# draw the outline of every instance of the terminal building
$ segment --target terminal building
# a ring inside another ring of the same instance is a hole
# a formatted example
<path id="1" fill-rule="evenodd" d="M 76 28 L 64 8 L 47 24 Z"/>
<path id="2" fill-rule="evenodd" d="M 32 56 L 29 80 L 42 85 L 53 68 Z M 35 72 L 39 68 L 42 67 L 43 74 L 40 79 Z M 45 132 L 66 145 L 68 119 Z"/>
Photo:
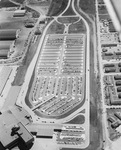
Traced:
<path id="1" fill-rule="evenodd" d="M 16 149 L 24 150 L 28 150 L 32 147 L 34 139 L 33 135 L 27 130 L 26 125 L 26 124 L 21 122 L 21 121 L 18 119 L 22 117 L 18 115 L 17 119 L 16 116 L 13 111 L 9 110 L 8 110 L 4 112 L 0 115 L 0 123 L 1 121 L 0 126 L 0 150 L 4 150 L 8 149 L 10 150 L 16 147 L 18 148 Z M 22 109 L 21 112 L 22 114 Z"/>

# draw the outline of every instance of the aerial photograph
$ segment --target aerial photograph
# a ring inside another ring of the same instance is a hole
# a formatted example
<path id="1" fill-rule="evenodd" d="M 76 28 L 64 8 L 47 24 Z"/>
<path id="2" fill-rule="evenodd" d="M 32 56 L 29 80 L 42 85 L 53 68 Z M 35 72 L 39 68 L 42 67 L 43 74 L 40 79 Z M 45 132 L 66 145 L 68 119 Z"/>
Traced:
<path id="1" fill-rule="evenodd" d="M 121 150 L 121 0 L 0 0 L 0 150 Z"/>

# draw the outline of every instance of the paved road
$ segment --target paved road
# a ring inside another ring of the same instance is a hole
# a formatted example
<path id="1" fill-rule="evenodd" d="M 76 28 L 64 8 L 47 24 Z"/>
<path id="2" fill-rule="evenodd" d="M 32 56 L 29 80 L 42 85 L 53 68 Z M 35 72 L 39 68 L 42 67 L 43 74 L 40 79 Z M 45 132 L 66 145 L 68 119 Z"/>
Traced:
<path id="1" fill-rule="evenodd" d="M 32 74 L 35 67 L 35 65 L 39 56 L 41 47 L 42 47 L 42 44 L 44 40 L 44 38 L 46 34 L 46 32 L 49 27 L 55 20 L 56 19 L 58 18 L 56 16 L 55 19 L 52 20 L 46 27 L 43 32 L 42 36 L 40 40 L 40 42 L 38 46 L 37 51 L 30 65 L 27 70 L 26 76 L 25 77 L 25 81 L 22 86 L 22 88 L 18 97 L 18 99 L 16 103 L 18 105 L 23 107 L 24 105 L 24 107 L 31 115 L 33 119 L 33 122 L 36 122 L 38 119 L 37 115 L 36 117 L 34 113 L 34 112 L 30 110 L 30 108 L 26 105 L 25 101 L 25 97 L 28 89 L 29 83 L 31 79 Z M 69 4 L 67 5 L 66 10 L 68 9 L 69 5 L 71 0 L 69 0 Z M 63 12 L 59 15 L 60 17 L 63 13 Z M 64 11 L 65 13 L 65 10 Z"/>
<path id="2" fill-rule="evenodd" d="M 11 85 L 14 80 L 14 79 L 16 75 L 18 66 L 12 66 L 11 65 L 12 71 L 8 79 L 2 92 L 2 95 L 0 97 L 0 110 L 2 111 L 5 104 L 8 103 L 8 106 L 10 104 L 11 106 L 11 101 L 6 102 L 6 99 L 8 94 L 11 89 L 12 85 Z"/>
<path id="3" fill-rule="evenodd" d="M 109 145 L 110 141 L 109 143 L 108 132 L 107 128 L 108 126 L 106 112 L 106 107 L 104 97 L 104 86 L 103 81 L 104 73 L 103 68 L 102 57 L 100 39 L 100 24 L 99 20 L 98 5 L 98 1 L 96 0 L 96 16 L 97 26 L 98 42 L 98 50 L 99 64 L 100 78 L 101 88 L 101 92 L 102 96 L 101 94 L 102 97 L 101 97 L 103 114 L 102 116 L 103 120 L 102 118 L 103 132 L 103 139 L 105 142 L 105 144 L 104 145 L 106 150 L 111 150 L 111 146 L 110 148 Z"/>
<path id="4" fill-rule="evenodd" d="M 78 114 L 76 113 L 78 113 L 85 108 L 86 108 L 86 126 L 86 138 L 87 136 L 86 144 L 81 148 L 84 148 L 88 146 L 89 144 L 89 127 L 90 123 L 89 121 L 90 103 L 90 70 L 89 66 L 90 60 L 90 32 L 88 24 L 84 18 L 79 15 L 74 6 L 74 0 L 72 0 L 72 7 L 76 15 L 77 16 L 81 18 L 84 22 L 86 26 L 87 32 L 87 49 L 86 66 L 86 98 L 85 105 L 83 106 L 67 117 L 63 119 L 56 120 L 53 119 L 54 122 L 57 123 L 62 123 L 63 121 L 67 121 L 71 119 L 72 118 Z M 39 44 L 37 51 L 29 67 L 28 68 L 25 78 L 25 81 L 23 85 L 17 101 L 17 105 L 19 105 L 25 108 L 31 115 L 34 123 L 39 123 L 38 118 L 39 117 L 35 116 L 34 112 L 30 110 L 30 108 L 26 105 L 25 101 L 25 97 L 28 89 L 29 83 L 31 79 L 32 74 L 35 67 L 38 56 L 39 56 L 41 47 L 47 30 L 52 23 L 59 17 L 61 16 L 62 18 L 62 15 L 68 8 L 70 4 L 71 0 L 69 0 L 69 2 L 66 8 L 58 17 L 54 17 L 54 20 L 49 23 L 46 27 L 42 35 L 42 37 Z M 52 119 L 44 119 L 48 124 L 51 120 L 52 122 Z M 40 124 L 42 120 L 40 117 Z"/>
<path id="5" fill-rule="evenodd" d="M 88 133 L 89 135 L 90 124 L 90 120 L 89 122 L 90 118 L 89 120 L 90 116 L 90 67 L 89 69 L 90 63 L 90 31 L 89 26 L 85 19 L 79 15 L 77 11 L 75 9 L 74 4 L 74 0 L 72 2 L 72 7 L 75 13 L 81 17 L 81 18 L 84 22 L 86 26 L 87 32 L 87 49 L 86 64 L 86 84 L 85 82 L 86 86 L 86 97 L 85 98 L 87 105 L 86 104 L 87 110 L 86 108 L 87 112 L 86 116 L 87 115 L 85 122 L 86 120 L 87 124 Z M 85 146 L 86 148 L 88 146 L 90 141 L 89 137 L 91 136 L 87 135 L 85 136 L 88 137 L 88 141 Z"/>

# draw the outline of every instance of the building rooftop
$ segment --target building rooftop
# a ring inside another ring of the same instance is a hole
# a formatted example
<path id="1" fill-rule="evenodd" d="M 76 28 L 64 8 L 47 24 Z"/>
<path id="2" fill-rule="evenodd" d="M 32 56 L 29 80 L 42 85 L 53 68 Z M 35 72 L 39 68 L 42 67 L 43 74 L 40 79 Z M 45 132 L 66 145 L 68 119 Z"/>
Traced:
<path id="1" fill-rule="evenodd" d="M 18 145 L 21 139 L 22 141 L 22 142 L 27 148 L 28 144 L 29 144 L 34 141 L 34 139 L 32 135 L 26 128 L 22 122 L 20 122 L 19 118 L 19 114 L 17 118 L 16 118 L 14 114 L 11 110 L 8 110 L 4 112 L 0 115 L 0 142 L 1 142 L 0 144 L 0 148 L 5 148 L 6 150 L 6 148 L 10 149 L 10 148 Z M 22 109 L 21 112 L 22 114 Z"/>
<path id="2" fill-rule="evenodd" d="M 0 40 L 5 40 L 3 41 L 8 40 L 15 40 L 16 39 L 18 35 L 17 34 L 17 29 L 3 29 L 5 30 L 0 30 Z"/>
<path id="3" fill-rule="evenodd" d="M 24 10 L 19 9 L 19 10 L 14 11 L 14 13 L 25 13 L 26 12 L 25 8 Z"/>
<path id="4" fill-rule="evenodd" d="M 14 12 L 13 17 L 23 17 L 25 15 L 26 11 L 27 10 L 17 10 L 15 11 Z"/>
<path id="5" fill-rule="evenodd" d="M 118 32 L 120 32 L 120 40 L 121 38 L 121 0 L 104 0 L 105 3 L 107 7 L 107 9 L 113 21 L 115 27 Z"/>

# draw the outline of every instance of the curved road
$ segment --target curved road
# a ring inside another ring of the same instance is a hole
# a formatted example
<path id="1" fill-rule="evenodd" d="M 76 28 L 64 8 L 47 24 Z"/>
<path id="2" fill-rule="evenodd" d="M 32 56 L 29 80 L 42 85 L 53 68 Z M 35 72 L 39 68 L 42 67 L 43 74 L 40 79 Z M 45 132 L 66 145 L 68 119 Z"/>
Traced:
<path id="1" fill-rule="evenodd" d="M 36 62 L 38 58 L 40 53 L 40 49 L 42 48 L 42 43 L 43 45 L 44 38 L 46 34 L 46 32 L 49 27 L 57 18 L 58 17 L 54 17 L 54 18 L 45 28 L 43 32 L 42 36 L 40 40 L 40 42 L 38 46 L 37 51 L 32 61 L 27 70 L 25 78 L 25 82 L 23 84 L 17 100 L 16 103 L 17 105 L 23 107 L 29 112 L 33 119 L 33 122 L 35 122 L 39 119 L 38 118 L 34 113 L 34 112 L 30 110 L 30 108 L 26 105 L 25 100 L 26 94 L 29 87 L 28 88 L 29 84 L 29 83 L 31 79 L 31 77 L 33 73 L 34 67 L 35 69 Z M 66 8 L 59 16 L 61 16 L 65 11 L 66 10 L 67 10 L 70 5 L 71 0 L 69 0 L 68 4 Z"/>
<path id="2" fill-rule="evenodd" d="M 77 110 L 73 113 L 67 117 L 63 119 L 58 119 L 60 120 L 53 119 L 54 122 L 57 123 L 61 123 L 65 121 L 65 122 L 69 120 L 73 117 L 77 115 L 77 113 L 78 113 L 85 108 L 86 108 L 86 115 L 88 115 L 84 118 L 86 118 L 85 123 L 86 121 L 86 144 L 85 144 L 80 148 L 86 148 L 89 144 L 89 129 L 90 124 L 89 120 L 90 104 L 90 72 L 89 68 L 90 58 L 90 33 L 89 26 L 84 18 L 80 16 L 80 15 L 76 10 L 74 6 L 74 0 L 72 0 L 72 9 L 73 9 L 76 15 L 77 16 L 83 20 L 86 26 L 87 32 L 87 48 L 86 65 L 86 96 L 85 103 L 81 108 Z M 29 67 L 28 68 L 25 78 L 25 81 L 22 87 L 16 103 L 18 105 L 25 108 L 29 113 L 32 117 L 33 121 L 33 123 L 38 123 L 46 119 L 42 119 L 35 115 L 35 113 L 27 106 L 25 102 L 25 98 L 27 91 L 29 87 L 29 83 L 35 67 L 37 59 L 38 59 L 40 52 L 40 48 L 41 50 L 42 46 L 46 32 L 49 27 L 58 17 L 62 16 L 63 13 L 69 8 L 71 1 L 71 0 L 69 0 L 68 4 L 66 8 L 59 16 L 55 17 L 54 18 L 46 27 L 42 35 L 39 45 L 37 49 L 37 51 Z M 52 122 L 52 119 L 47 119 L 46 123 L 50 123 L 51 120 Z"/>

